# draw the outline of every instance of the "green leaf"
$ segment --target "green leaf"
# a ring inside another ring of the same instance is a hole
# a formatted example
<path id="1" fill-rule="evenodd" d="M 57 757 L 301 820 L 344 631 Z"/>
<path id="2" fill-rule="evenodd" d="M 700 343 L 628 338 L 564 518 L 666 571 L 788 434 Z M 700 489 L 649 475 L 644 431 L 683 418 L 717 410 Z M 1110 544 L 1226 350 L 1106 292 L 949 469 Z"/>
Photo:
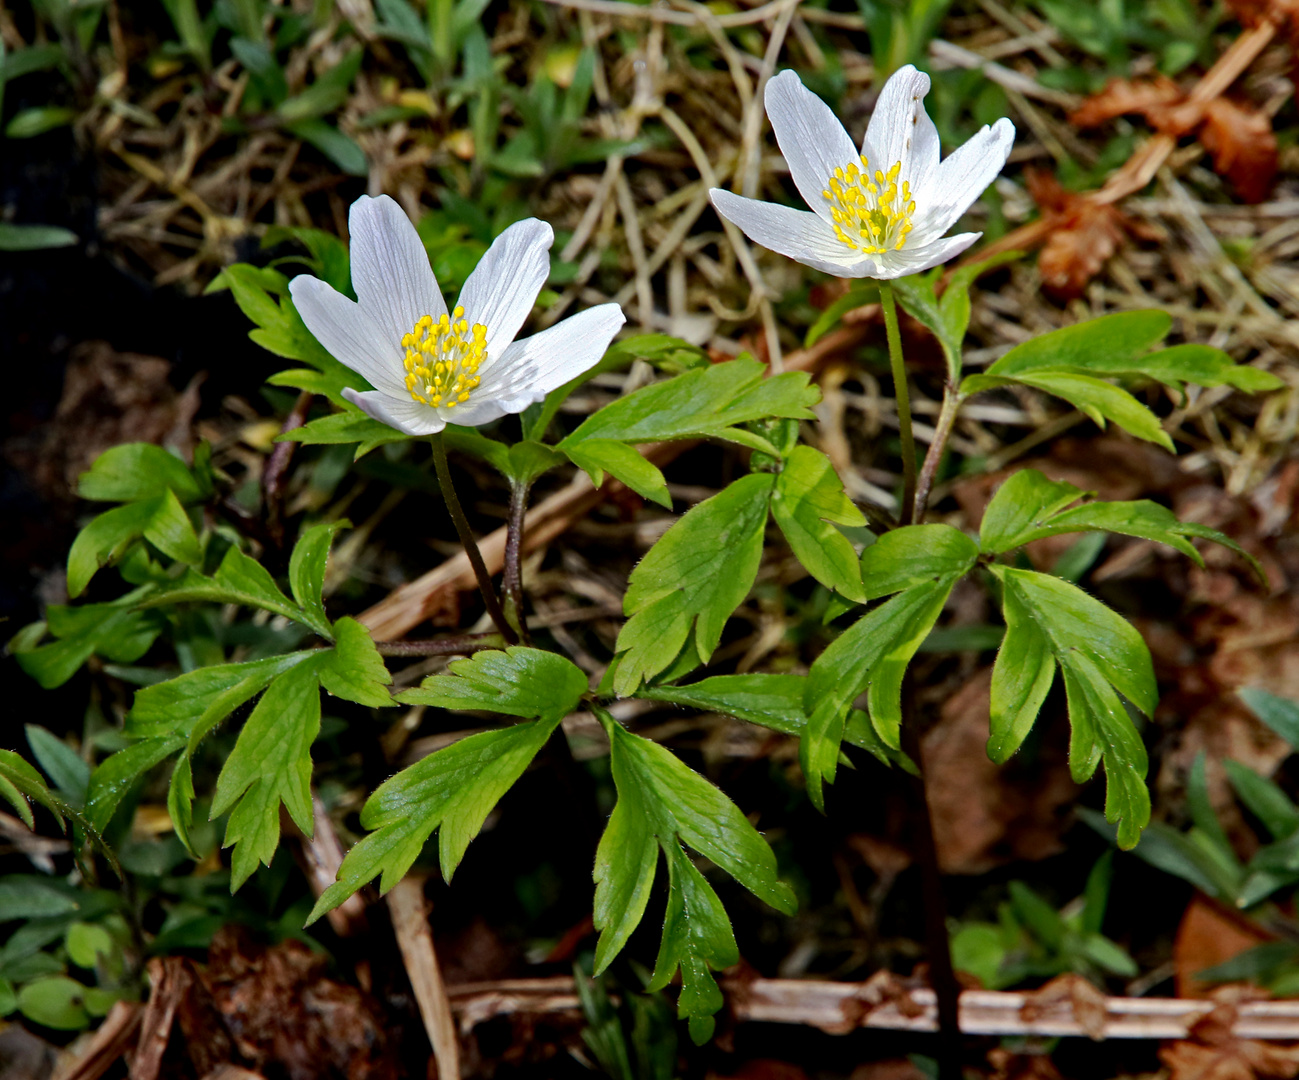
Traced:
<path id="1" fill-rule="evenodd" d="M 84 499 L 95 501 L 128 502 L 148 499 L 171 491 L 186 505 L 205 500 L 211 493 L 209 488 L 198 480 L 184 462 L 161 447 L 148 443 L 129 443 L 112 447 L 98 456 L 87 472 L 80 475 L 77 493 Z"/>
<path id="2" fill-rule="evenodd" d="M 673 505 L 662 472 L 633 447 L 615 440 L 593 438 L 569 445 L 561 443 L 562 450 L 575 465 L 587 472 L 595 486 L 601 486 L 606 471 L 640 495 L 670 510 Z"/>
<path id="3" fill-rule="evenodd" d="M 28 723 L 25 728 L 28 743 L 37 762 L 59 791 L 74 804 L 79 805 L 84 802 L 91 770 L 89 764 L 70 746 L 45 728 Z"/>
<path id="4" fill-rule="evenodd" d="M 67 573 L 69 595 L 75 598 L 81 594 L 99 568 L 122 557 L 130 546 L 142 537 L 172 559 L 192 565 L 202 561 L 202 549 L 189 517 L 174 491 L 168 489 L 161 494 L 136 502 L 127 503 L 97 516 L 78 534 L 69 552 Z"/>
<path id="5" fill-rule="evenodd" d="M 882 743 L 895 750 L 900 749 L 901 681 L 905 668 L 933 626 L 959 574 L 950 574 L 907 588 L 854 623 L 817 658 L 810 669 L 804 702 L 809 719 L 800 747 L 800 760 L 814 805 L 824 810 L 823 782 L 833 782 L 849 707 L 860 694 L 867 691 L 870 719 Z"/>
<path id="6" fill-rule="evenodd" d="M 1006 632 L 995 660 L 990 695 L 990 732 L 986 753 L 995 764 L 1004 764 L 1019 748 L 1031 729 L 1055 679 L 1056 661 L 1049 641 L 1036 625 L 1033 612 L 1014 591 L 1005 591 L 1002 598 Z"/>
<path id="7" fill-rule="evenodd" d="M 1073 585 L 1049 575 L 995 565 L 990 568 L 1001 581 L 1009 628 L 993 673 L 993 697 L 1000 709 L 994 727 L 995 751 L 1015 748 L 1017 734 L 1031 723 L 1026 714 L 1040 706 L 1047 665 L 1041 655 L 1048 648 L 1064 674 L 1071 726 L 1070 765 L 1075 782 L 1085 782 L 1104 759 L 1107 779 L 1106 818 L 1119 826 L 1118 843 L 1126 849 L 1136 844 L 1149 817 L 1150 801 L 1144 779 L 1147 766 L 1146 751 L 1117 693 L 1121 694 L 1146 716 L 1153 714 L 1157 693 L 1149 651 L 1137 631 L 1120 616 Z M 1026 649 L 1024 656 L 1006 652 L 1008 647 Z M 1045 644 L 1032 639 L 1035 634 L 1045 639 Z"/>
<path id="8" fill-rule="evenodd" d="M 1268 372 L 1246 365 L 1238 365 L 1222 350 L 1202 344 L 1181 344 L 1130 360 L 1108 357 L 1086 358 L 1078 365 L 1091 373 L 1121 376 L 1145 376 L 1179 390 L 1187 383 L 1208 387 L 1227 385 L 1251 392 L 1275 390 L 1284 385 L 1280 379 Z"/>
<path id="9" fill-rule="evenodd" d="M 406 434 L 375 420 L 358 410 L 351 409 L 316 419 L 277 437 L 277 441 L 297 442 L 309 445 L 321 444 L 330 445 L 358 443 L 353 460 L 358 460 L 372 450 L 387 443 L 399 441 L 410 438 Z"/>
<path id="10" fill-rule="evenodd" d="M 1272 694 L 1261 688 L 1247 687 L 1236 691 L 1239 697 L 1261 721 L 1287 742 L 1295 749 L 1299 751 L 1299 703 Z"/>
<path id="11" fill-rule="evenodd" d="M 622 697 L 632 693 L 642 683 L 667 668 L 694 630 L 694 642 L 701 660 L 706 662 L 718 645 L 725 622 L 744 599 L 752 585 L 760 562 L 768 502 L 775 478 L 768 473 L 745 476 L 685 513 L 659 540 L 632 572 L 623 607 L 629 618 L 619 634 L 615 652 L 620 656 L 613 689 Z"/>
<path id="12" fill-rule="evenodd" d="M 558 445 L 566 453 L 570 447 L 592 438 L 638 443 L 702 436 L 734 438 L 731 426 L 776 416 L 798 419 L 814 419 L 810 406 L 819 400 L 819 390 L 809 385 L 807 373 L 795 372 L 764 378 L 765 366 L 748 357 L 682 373 L 668 380 L 646 386 L 598 410 Z"/>
<path id="13" fill-rule="evenodd" d="M 100 763 L 92 772 L 88 787 L 85 811 L 87 818 L 98 831 L 106 829 L 120 803 L 132 786 L 140 777 L 185 746 L 186 738 L 183 734 L 170 734 L 144 740 L 119 750 Z"/>
<path id="14" fill-rule="evenodd" d="M 290 587 L 295 599 L 311 622 L 313 628 L 324 628 L 327 636 L 330 623 L 324 608 L 322 594 L 329 552 L 336 533 L 351 524 L 345 520 L 318 524 L 304 531 L 299 538 L 290 557 L 289 572 Z"/>
<path id="15" fill-rule="evenodd" d="M 1176 452 L 1172 440 L 1163 429 L 1157 416 L 1125 390 L 1092 376 L 1052 370 L 1043 370 L 1017 376 L 1014 381 L 1033 387 L 1062 398 L 1080 410 L 1102 429 L 1108 419 L 1135 437 L 1158 444 L 1171 452 Z"/>
<path id="16" fill-rule="evenodd" d="M 298 828 L 310 838 L 314 825 L 310 788 L 312 765 L 309 750 L 320 728 L 320 703 L 317 662 L 300 663 L 275 679 L 255 706 L 217 780 L 210 816 L 213 820 L 230 810 L 224 845 L 233 847 L 230 891 L 237 891 L 261 862 L 269 866 L 278 844 L 280 832 L 279 815 L 281 802 Z"/>
<path id="17" fill-rule="evenodd" d="M 5 136 L 16 139 L 34 137 L 55 129 L 70 125 L 77 117 L 77 111 L 71 108 L 55 106 L 36 106 L 19 111 L 11 119 L 5 129 Z"/>
<path id="18" fill-rule="evenodd" d="M 840 479 L 827 455 L 807 446 L 797 446 L 787 455 L 771 496 L 771 513 L 797 558 L 815 579 L 853 602 L 864 602 L 867 598 L 862 586 L 861 571 L 857 556 L 850 542 L 835 526 L 865 527 L 865 517 L 846 495 Z"/>
<path id="19" fill-rule="evenodd" d="M 712 1037 L 715 1025 L 713 1015 L 723 1007 L 724 999 L 710 969 L 722 970 L 739 962 L 739 953 L 728 918 L 719 898 L 677 843 L 665 847 L 669 874 L 669 893 L 660 948 L 647 990 L 654 992 L 665 988 L 679 968 L 683 985 L 678 999 L 678 1016 L 688 1019 L 692 1039 L 700 1046 Z"/>
<path id="20" fill-rule="evenodd" d="M 512 485 L 530 485 L 542 475 L 563 463 L 564 456 L 545 444 L 532 440 L 523 440 L 510 447 L 503 473 Z"/>
<path id="21" fill-rule="evenodd" d="M 520 646 L 512 646 L 504 650 L 485 650 L 449 665 L 447 674 L 429 676 L 420 686 L 397 695 L 397 700 L 409 704 L 421 704 L 454 710 L 484 710 L 526 718 L 561 719 L 574 709 L 589 687 L 586 675 L 570 661 L 556 653 Z"/>
<path id="22" fill-rule="evenodd" d="M 797 905 L 792 891 L 777 878 L 775 855 L 739 809 L 721 792 L 658 744 L 631 734 L 605 714 L 601 718 L 611 742 L 611 769 L 619 797 L 597 852 L 594 922 L 601 934 L 596 951 L 595 974 L 602 972 L 619 952 L 643 916 L 661 848 L 668 860 L 670 880 L 669 911 L 651 988 L 662 988 L 681 965 L 684 988 L 678 1005 L 682 1015 L 703 1019 L 721 1006 L 707 965 L 725 967 L 737 960 L 729 924 L 716 896 L 681 850 L 682 843 L 704 856 L 775 909 L 790 915 Z"/>
<path id="23" fill-rule="evenodd" d="M 32 875 L 11 874 L 0 877 L 0 920 L 6 921 L 37 918 L 62 914 L 78 910 L 79 906 L 75 899 L 51 884 L 49 880 Z"/>
<path id="24" fill-rule="evenodd" d="M 1172 325 L 1171 317 L 1163 311 L 1151 309 L 1107 315 L 1032 338 L 1009 351 L 986 369 L 986 375 L 1017 376 L 1042 369 L 1115 370 L 1117 365 L 1129 363 L 1167 335 Z"/>
<path id="25" fill-rule="evenodd" d="M 46 611 L 48 631 L 57 640 L 37 647 L 19 649 L 11 642 L 10 647 L 20 667 L 46 689 L 52 689 L 63 684 L 94 654 L 122 664 L 132 664 L 147 652 L 165 624 L 157 613 L 133 610 L 145 590 L 137 590 L 111 603 L 82 605 L 75 607 L 52 605 Z"/>
<path id="26" fill-rule="evenodd" d="M 349 89 L 359 70 L 365 51 L 358 47 L 349 52 L 344 58 L 330 67 L 301 93 L 283 102 L 277 110 L 284 121 L 294 122 L 308 120 L 324 116 L 338 108 L 347 100 Z"/>
<path id="27" fill-rule="evenodd" d="M 343 172 L 352 176 L 364 177 L 368 173 L 369 163 L 364 151 L 356 141 L 323 119 L 306 119 L 284 124 L 286 131 L 313 146 L 333 162 Z M 292 101 L 284 103 L 290 106 Z"/>
<path id="28" fill-rule="evenodd" d="M 333 695 L 370 707 L 389 707 L 397 704 L 386 688 L 392 681 L 392 677 L 374 644 L 368 629 L 351 617 L 344 617 L 334 624 L 335 646 L 320 662 L 318 670 L 321 685 Z"/>
<path id="29" fill-rule="evenodd" d="M 382 873 L 380 890 L 385 893 L 405 875 L 435 829 L 439 829 L 439 855 L 443 878 L 450 881 L 469 844 L 499 800 L 518 779 L 561 721 L 562 713 L 545 719 L 472 735 L 425 757 L 381 785 L 365 803 L 360 823 L 371 832 L 350 849 L 340 868 L 337 881 L 321 895 L 308 920 L 308 925 L 346 900 L 365 884 Z"/>
<path id="30" fill-rule="evenodd" d="M 0 251 L 22 251 L 41 250 L 78 245 L 79 240 L 76 234 L 64 228 L 41 224 L 0 222 Z"/>
<path id="31" fill-rule="evenodd" d="M 65 936 L 65 944 L 70 960 L 79 967 L 89 970 L 94 970 L 100 957 L 109 957 L 113 955 L 115 946 L 112 936 L 102 925 L 80 922 L 74 922 L 69 926 Z"/>
<path id="32" fill-rule="evenodd" d="M 1203 566 L 1203 560 L 1187 537 L 1205 538 L 1228 548 L 1244 558 L 1266 584 L 1266 576 L 1257 561 L 1221 532 L 1196 523 L 1181 523 L 1169 509 L 1150 501 L 1087 502 L 1067 510 L 1068 505 L 1091 494 L 1064 482 L 1053 482 L 1036 470 L 1024 469 L 1010 477 L 997 491 L 986 510 L 981 529 L 982 549 L 994 555 L 1048 536 L 1074 532 L 1108 532 L 1147 539 L 1166 544 Z"/>
<path id="33" fill-rule="evenodd" d="M 62 975 L 54 975 L 31 981 L 18 990 L 18 1008 L 26 1018 L 36 1023 L 58 1030 L 77 1030 L 90 1026 L 90 1017 L 84 1006 L 84 999 L 90 988 L 81 983 Z"/>
<path id="34" fill-rule="evenodd" d="M 172 679 L 145 687 L 138 691 L 125 721 L 125 733 L 132 738 L 150 739 L 178 734 L 188 739 L 195 731 L 203 735 L 234 710 L 260 692 L 281 674 L 319 654 L 313 650 L 302 651 L 242 663 L 213 665 L 196 669 Z"/>
<path id="35" fill-rule="evenodd" d="M 29 800 L 45 807 L 59 819 L 61 825 L 71 809 L 50 790 L 38 772 L 15 751 L 0 748 L 0 793 L 15 810 L 29 828 L 34 828 L 34 820 Z"/>
<path id="36" fill-rule="evenodd" d="M 715 676 L 684 686 L 663 686 L 641 687 L 636 697 L 673 703 L 701 710 L 726 714 L 788 735 L 801 736 L 808 722 L 804 710 L 807 676 L 763 673 Z M 898 764 L 910 771 L 914 768 L 905 756 L 883 744 L 875 732 L 866 713 L 853 709 L 848 715 L 842 740 L 870 752 L 886 765 Z"/>
<path id="37" fill-rule="evenodd" d="M 288 600 L 278 588 L 268 571 L 257 561 L 246 555 L 235 546 L 230 546 L 213 576 L 207 577 L 190 569 L 173 584 L 154 591 L 143 603 L 148 606 L 199 601 L 235 604 L 260 608 L 279 614 L 313 629 L 323 637 L 333 638 L 327 620 L 321 626 L 307 612 Z"/>
<path id="38" fill-rule="evenodd" d="M 941 523 L 897 528 L 884 533 L 861 554 L 861 569 L 867 599 L 874 599 L 943 578 L 962 576 L 972 568 L 979 554 L 978 548 L 970 538 L 955 528 Z"/>
<path id="39" fill-rule="evenodd" d="M 241 310 L 258 327 L 249 334 L 251 340 L 276 355 L 292 360 L 305 362 L 344 385 L 363 391 L 373 389 L 362 377 L 332 357 L 308 330 L 294 307 L 288 292 L 288 279 L 277 270 L 239 263 L 226 267 L 208 289 L 228 287 Z"/>
<path id="40" fill-rule="evenodd" d="M 1283 840 L 1299 831 L 1299 808 L 1287 797 L 1279 786 L 1240 763 L 1230 759 L 1224 759 L 1223 763 L 1232 784 L 1241 800 L 1253 815 L 1259 819 L 1274 840 Z"/>
<path id="41" fill-rule="evenodd" d="M 804 340 L 804 348 L 810 348 L 836 325 L 848 312 L 870 303 L 877 303 L 879 299 L 878 287 L 875 283 L 858 280 L 851 283 L 847 292 L 833 302 L 821 312 L 808 330 Z"/>

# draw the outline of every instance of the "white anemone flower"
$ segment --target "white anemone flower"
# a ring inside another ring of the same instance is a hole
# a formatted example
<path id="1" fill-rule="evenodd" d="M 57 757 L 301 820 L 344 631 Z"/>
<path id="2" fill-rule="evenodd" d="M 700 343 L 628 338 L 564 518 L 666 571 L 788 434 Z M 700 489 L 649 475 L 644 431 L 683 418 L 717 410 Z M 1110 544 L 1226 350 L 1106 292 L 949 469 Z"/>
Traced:
<path id="1" fill-rule="evenodd" d="M 360 197 L 350 208 L 351 272 L 357 303 L 316 278 L 302 274 L 290 282 L 291 297 L 307 328 L 335 358 L 364 377 L 376 389 L 365 393 L 346 388 L 343 395 L 373 418 L 414 437 L 438 433 L 449 423 L 474 427 L 523 410 L 597 363 L 626 318 L 614 302 L 590 308 L 529 338 L 515 340 L 549 274 L 553 230 L 535 217 L 511 225 L 496 239 L 466 281 L 454 310 L 448 310 L 418 233 L 400 206 L 388 196 Z"/>
<path id="2" fill-rule="evenodd" d="M 859 153 L 842 124 L 824 102 L 805 87 L 794 72 L 787 70 L 767 82 L 765 107 L 796 188 L 814 212 L 807 212 L 711 189 L 714 207 L 757 243 L 811 267 L 841 277 L 891 279 L 923 271 L 947 261 L 970 246 L 981 233 L 943 236 L 1002 170 L 1014 138 L 1014 126 L 1006 117 L 983 129 L 940 163 L 940 138 L 922 103 L 931 85 L 928 76 L 909 65 L 898 70 L 883 86 Z"/>

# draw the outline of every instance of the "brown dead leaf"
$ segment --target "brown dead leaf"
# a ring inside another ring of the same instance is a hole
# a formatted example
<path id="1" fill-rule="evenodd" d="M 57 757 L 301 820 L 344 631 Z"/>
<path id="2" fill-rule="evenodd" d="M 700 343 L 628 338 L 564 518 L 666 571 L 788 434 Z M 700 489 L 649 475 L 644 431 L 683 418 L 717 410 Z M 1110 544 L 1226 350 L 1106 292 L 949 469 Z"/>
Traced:
<path id="1" fill-rule="evenodd" d="M 1067 822 L 1067 811 L 1077 793 L 1062 755 L 1044 754 L 1029 776 L 1017 773 L 1015 766 L 999 767 L 987 758 L 985 748 L 989 732 L 989 692 L 991 677 L 990 667 L 972 678 L 943 705 L 940 720 L 924 737 L 923 754 L 929 800 L 940 864 L 947 873 L 978 874 L 1015 859 L 1041 859 L 1061 851 L 1060 835 Z"/>
<path id="2" fill-rule="evenodd" d="M 865 1063 L 857 1066 L 850 1076 L 850 1080 L 922 1080 L 926 1076 L 913 1062 L 902 1059 L 893 1059 L 879 1062 Z"/>
<path id="3" fill-rule="evenodd" d="M 1211 998 L 1214 984 L 1205 983 L 1196 978 L 1197 973 L 1231 959 L 1247 950 L 1274 939 L 1273 935 L 1242 914 L 1197 893 L 1189 903 L 1179 925 L 1173 949 L 1177 996 L 1183 998 Z"/>
<path id="4" fill-rule="evenodd" d="M 1101 91 L 1088 97 L 1069 117 L 1070 123 L 1081 128 L 1095 127 L 1119 116 L 1129 114 L 1139 114 L 1149 118 L 1167 113 L 1169 106 L 1182 101 L 1185 96 L 1177 84 L 1165 76 L 1161 75 L 1151 80 L 1110 79 Z"/>
<path id="5" fill-rule="evenodd" d="M 1215 991 L 1212 997 L 1221 1003 L 1190 1028 L 1187 1039 L 1165 1045 L 1159 1052 L 1160 1059 L 1169 1071 L 1169 1080 L 1291 1080 L 1299 1074 L 1299 1047 L 1282 1047 L 1275 1044 L 1239 1038 L 1233 1033 L 1240 1003 L 1266 996 L 1254 988 L 1243 986 L 1227 986 Z"/>
<path id="6" fill-rule="evenodd" d="M 1025 168 L 1025 177 L 1029 192 L 1037 203 L 1049 225 L 1048 238 L 1039 255 L 1039 265 L 1044 287 L 1050 292 L 1062 298 L 1073 298 L 1081 295 L 1085 287 L 1115 252 L 1126 235 L 1127 218 L 1112 205 L 1096 203 L 1082 195 L 1065 190 L 1051 173 Z"/>
<path id="7" fill-rule="evenodd" d="M 1104 1040 L 1108 1009 L 1106 995 L 1085 977 L 1072 973 L 1067 973 L 1053 979 L 1035 991 L 1027 993 L 1019 1014 L 1025 1022 L 1030 1022 L 1046 1014 L 1055 1012 L 1060 1005 L 1067 1003 L 1072 1010 L 1073 1018 L 1093 1040 Z"/>
<path id="8" fill-rule="evenodd" d="M 1198 137 L 1212 158 L 1215 171 L 1229 180 L 1242 199 L 1249 203 L 1259 203 L 1266 199 L 1271 190 L 1278 169 L 1277 142 L 1270 117 L 1254 105 L 1217 97 L 1205 106 L 1204 121 Z"/>

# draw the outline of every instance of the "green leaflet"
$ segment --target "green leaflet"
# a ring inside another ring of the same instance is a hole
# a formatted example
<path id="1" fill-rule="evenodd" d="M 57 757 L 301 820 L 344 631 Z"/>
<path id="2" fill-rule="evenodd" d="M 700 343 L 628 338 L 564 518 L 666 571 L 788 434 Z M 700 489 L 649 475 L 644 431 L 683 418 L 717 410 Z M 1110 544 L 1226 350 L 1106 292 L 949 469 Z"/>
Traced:
<path id="1" fill-rule="evenodd" d="M 1048 536 L 1072 532 L 1109 532 L 1157 541 L 1171 547 L 1203 566 L 1203 560 L 1187 537 L 1195 537 L 1213 541 L 1239 554 L 1264 583 L 1267 578 L 1259 562 L 1223 533 L 1196 523 L 1183 523 L 1167 508 L 1148 500 L 1104 502 L 1087 502 L 1067 510 L 1070 504 L 1091 494 L 1064 482 L 1053 482 L 1036 470 L 1023 469 L 1006 480 L 993 497 L 985 513 L 981 530 L 981 550 L 995 555 Z"/>
<path id="2" fill-rule="evenodd" d="M 852 702 L 864 691 L 868 691 L 869 716 L 880 741 L 894 750 L 900 749 L 901 681 L 906 667 L 936 621 L 951 589 L 961 573 L 950 573 L 905 589 L 861 618 L 831 644 L 811 666 L 804 703 L 809 718 L 800 747 L 800 759 L 814 805 L 824 811 L 823 783 L 834 781 L 846 719 Z"/>
<path id="3" fill-rule="evenodd" d="M 97 457 L 88 471 L 79 477 L 78 493 L 82 498 L 93 501 L 130 502 L 152 498 L 171 490 L 185 504 L 204 500 L 210 493 L 209 487 L 200 481 L 181 460 L 161 447 L 148 443 L 129 443 L 110 448 Z"/>
<path id="4" fill-rule="evenodd" d="M 760 562 L 768 502 L 776 478 L 768 474 L 751 474 L 733 483 L 718 494 L 692 508 L 665 533 L 632 572 L 623 607 L 629 618 L 619 634 L 616 649 L 619 659 L 613 687 L 621 697 L 633 693 L 640 684 L 667 668 L 685 645 L 693 627 L 698 656 L 705 663 L 719 643 L 724 624 L 752 587 Z"/>
<path id="5" fill-rule="evenodd" d="M 729 430 L 734 426 L 775 416 L 802 419 L 814 419 L 809 407 L 819 399 L 819 391 L 808 385 L 807 373 L 795 372 L 764 378 L 766 367 L 752 358 L 742 358 L 686 372 L 662 382 L 646 386 L 598 410 L 558 445 L 562 451 L 592 438 L 635 443 L 704 436 L 743 439 L 745 434 Z"/>
<path id="6" fill-rule="evenodd" d="M 10 647 L 20 667 L 46 689 L 54 688 L 69 680 L 91 655 L 99 655 L 113 662 L 126 664 L 133 663 L 146 653 L 163 628 L 164 622 L 157 613 L 135 610 L 137 603 L 150 591 L 146 586 L 109 603 L 80 605 L 76 607 L 52 605 L 47 609 L 45 629 L 57 640 L 36 647 L 40 634 L 33 634 L 19 642 L 11 640 Z"/>
<path id="7" fill-rule="evenodd" d="M 807 446 L 796 446 L 786 457 L 771 495 L 771 512 L 795 555 L 814 578 L 851 601 L 864 602 L 867 598 L 862 588 L 860 565 L 851 543 L 834 525 L 862 527 L 866 524 L 865 517 L 845 494 L 842 483 L 827 455 Z"/>
<path id="8" fill-rule="evenodd" d="M 322 592 L 328 557 L 334 537 L 339 530 L 350 525 L 345 520 L 318 524 L 302 532 L 291 553 L 289 569 L 290 588 L 295 600 L 315 625 L 330 625 L 323 604 Z"/>
<path id="9" fill-rule="evenodd" d="M 716 676 L 683 686 L 664 685 L 640 688 L 636 697 L 673 703 L 705 711 L 722 713 L 790 735 L 802 736 L 807 724 L 807 717 L 804 711 L 807 677 L 803 675 L 753 673 Z M 843 741 L 870 752 L 886 765 L 898 764 L 909 770 L 913 767 L 905 755 L 884 745 L 872 726 L 866 713 L 853 709 L 849 714 L 843 731 Z"/>
<path id="10" fill-rule="evenodd" d="M 960 386 L 962 397 L 1011 382 L 1032 386 L 1067 400 L 1102 427 L 1108 419 L 1138 437 L 1175 450 L 1155 415 L 1128 393 L 1099 376 L 1146 377 L 1177 388 L 1188 382 L 1209 386 L 1228 384 L 1247 390 L 1267 390 L 1280 386 L 1280 380 L 1258 369 L 1234 365 L 1222 351 L 1199 345 L 1177 346 L 1151 354 L 1146 351 L 1168 333 L 1172 319 L 1163 311 L 1150 310 L 1112 314 L 1042 335 L 1018 346 L 987 368 L 985 373 L 967 377 Z"/>
<path id="11" fill-rule="evenodd" d="M 65 816 L 66 806 L 48 787 L 38 772 L 15 751 L 0 748 L 0 794 L 14 809 L 29 828 L 35 828 L 34 819 L 29 801 L 34 801 L 50 810 L 62 823 Z"/>
<path id="12" fill-rule="evenodd" d="M 955 528 L 941 523 L 901 527 L 881 534 L 874 544 L 864 550 L 861 557 L 861 571 L 867 599 L 874 599 L 953 575 L 960 578 L 972 568 L 980 552 L 973 541 Z"/>
<path id="13" fill-rule="evenodd" d="M 1107 778 L 1106 819 L 1118 825 L 1118 842 L 1127 849 L 1135 845 L 1149 819 L 1150 803 L 1144 780 L 1147 764 L 1146 751 L 1118 694 L 1149 717 L 1158 699 L 1149 651 L 1137 631 L 1120 616 L 1073 585 L 1049 575 L 994 565 L 991 569 L 1002 582 L 1008 629 L 993 672 L 991 756 L 1002 761 L 1019 745 L 1048 690 L 1054 662 L 1064 674 L 1071 726 L 1070 765 L 1075 781 L 1082 783 L 1103 759 Z"/>
<path id="14" fill-rule="evenodd" d="M 429 676 L 420 686 L 397 695 L 396 700 L 409 704 L 421 704 L 456 710 L 486 710 L 524 718 L 561 719 L 574 709 L 588 689 L 587 677 L 577 666 L 559 654 L 521 646 L 512 646 L 504 650 L 485 650 L 449 665 L 447 674 Z"/>
<path id="15" fill-rule="evenodd" d="M 608 439 L 589 439 L 570 445 L 562 445 L 563 451 L 575 465 L 587 472 L 595 486 L 602 486 L 605 471 L 645 498 L 671 509 L 672 503 L 662 472 L 633 447 L 626 443 Z"/>
<path id="16" fill-rule="evenodd" d="M 595 973 L 604 971 L 642 919 L 662 849 L 669 865 L 670 891 L 663 943 L 650 987 L 662 988 L 680 966 L 684 982 L 678 1010 L 691 1018 L 692 1035 L 706 1038 L 712 1027 L 707 1018 L 722 1004 L 709 968 L 727 966 L 737 958 L 729 923 L 714 892 L 681 850 L 682 843 L 704 856 L 778 911 L 791 914 L 797 905 L 792 891 L 777 878 L 775 855 L 738 808 L 725 795 L 658 744 L 629 733 L 606 714 L 600 715 L 611 744 L 611 767 L 619 798 L 596 854 L 594 923 L 601 933 L 596 952 Z"/>
<path id="17" fill-rule="evenodd" d="M 171 585 L 155 589 L 142 603 L 148 606 L 196 601 L 237 604 L 261 608 L 301 623 L 327 639 L 332 640 L 333 632 L 327 619 L 303 609 L 284 596 L 269 573 L 260 563 L 231 545 L 214 575 L 207 577 L 191 569 Z"/>
<path id="18" fill-rule="evenodd" d="M 1260 688 L 1248 687 L 1238 691 L 1238 696 L 1257 717 L 1277 734 L 1287 741 L 1294 748 L 1299 751 L 1299 704 L 1291 700 L 1279 697 Z"/>
<path id="19" fill-rule="evenodd" d="M 321 895 L 308 920 L 308 924 L 339 905 L 374 877 L 382 875 L 380 890 L 386 892 L 404 876 L 435 829 L 439 829 L 439 856 L 443 875 L 449 882 L 467 847 L 496 803 L 521 775 L 562 719 L 562 714 L 551 718 L 472 735 L 428 756 L 388 780 L 371 795 L 362 811 L 361 824 L 371 832 L 350 849 L 340 868 L 338 880 Z"/>
<path id="20" fill-rule="evenodd" d="M 363 705 L 380 708 L 393 706 L 397 703 L 386 688 L 392 683 L 392 678 L 366 627 L 351 617 L 343 617 L 334 624 L 334 649 L 326 654 L 327 659 L 319 665 L 319 676 L 322 687 L 333 695 Z"/>
<path id="21" fill-rule="evenodd" d="M 210 814 L 212 820 L 230 811 L 223 847 L 234 845 L 230 889 L 235 892 L 261 863 L 269 865 L 280 840 L 279 807 L 282 802 L 297 827 L 309 837 L 315 832 L 310 790 L 311 766 L 310 747 L 319 731 L 321 710 L 315 657 L 290 669 L 270 684 L 250 715 L 218 778 Z"/>
<path id="22" fill-rule="evenodd" d="M 169 488 L 160 494 L 116 507 L 97 516 L 79 532 L 70 549 L 67 563 L 68 593 L 73 599 L 81 594 L 99 568 L 122 557 L 130 546 L 142 537 L 172 559 L 192 565 L 202 561 L 202 550 L 190 520 L 175 492 Z"/>
<path id="23" fill-rule="evenodd" d="M 409 439 L 407 435 L 368 416 L 344 400 L 344 411 L 318 418 L 277 437 L 277 441 L 291 441 L 310 445 L 359 443 L 353 459 L 357 460 L 382 444 Z"/>

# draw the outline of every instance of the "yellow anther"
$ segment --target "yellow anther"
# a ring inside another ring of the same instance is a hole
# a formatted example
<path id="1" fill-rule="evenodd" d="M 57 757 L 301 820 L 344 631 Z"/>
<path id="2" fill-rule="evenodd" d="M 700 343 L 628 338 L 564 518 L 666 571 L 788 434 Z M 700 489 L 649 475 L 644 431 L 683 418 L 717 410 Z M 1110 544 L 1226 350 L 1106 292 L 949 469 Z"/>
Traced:
<path id="1" fill-rule="evenodd" d="M 872 255 L 902 249 L 913 227 L 911 220 L 916 208 L 908 180 L 898 184 L 902 163 L 896 162 L 887 172 L 877 169 L 871 172 L 867 156 L 861 155 L 862 170 L 854 163 L 835 169 L 828 181 L 823 196 L 829 204 L 830 213 L 836 237 L 853 250 Z"/>
<path id="2" fill-rule="evenodd" d="M 481 380 L 475 373 L 486 358 L 486 325 L 470 323 L 464 316 L 464 308 L 459 306 L 449 315 L 445 312 L 436 321 L 428 314 L 417 320 L 411 333 L 403 336 L 401 346 L 405 349 L 404 366 L 406 373 L 405 383 L 413 399 L 433 407 L 450 407 L 467 401 Z"/>

